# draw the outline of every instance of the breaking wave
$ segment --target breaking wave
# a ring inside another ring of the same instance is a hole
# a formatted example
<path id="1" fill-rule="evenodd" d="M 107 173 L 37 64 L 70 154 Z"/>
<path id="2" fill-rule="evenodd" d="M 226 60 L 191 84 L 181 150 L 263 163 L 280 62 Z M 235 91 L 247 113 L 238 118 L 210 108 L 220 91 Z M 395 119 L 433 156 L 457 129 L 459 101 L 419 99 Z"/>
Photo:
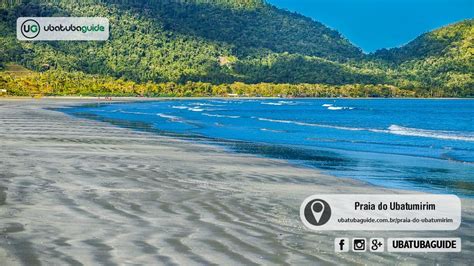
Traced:
<path id="1" fill-rule="evenodd" d="M 190 107 L 184 106 L 172 106 L 173 109 L 187 109 Z"/>
<path id="2" fill-rule="evenodd" d="M 263 121 L 279 123 L 292 124 L 303 126 L 321 127 L 324 128 L 331 128 L 344 130 L 359 131 L 369 130 L 370 129 L 362 128 L 357 128 L 349 127 L 337 126 L 321 124 L 311 123 L 302 122 L 287 120 L 280 120 L 264 118 L 257 118 L 258 120 Z M 382 130 L 378 130 L 374 129 L 374 130 L 379 131 L 384 131 Z"/>
<path id="3" fill-rule="evenodd" d="M 230 118 L 235 119 L 240 118 L 240 116 L 224 115 L 217 114 L 201 113 L 202 115 L 212 117 L 226 118 Z"/>
<path id="4" fill-rule="evenodd" d="M 261 104 L 266 105 L 282 106 L 283 105 L 296 105 L 297 103 L 293 101 L 279 101 L 277 102 L 261 102 Z"/>
<path id="5" fill-rule="evenodd" d="M 326 108 L 329 110 L 351 110 L 355 108 L 351 107 L 340 107 L 330 106 Z"/>
<path id="6" fill-rule="evenodd" d="M 391 125 L 388 129 L 389 133 L 398 135 L 423 137 L 432 138 L 452 140 L 470 141 L 474 141 L 474 134 L 461 134 L 458 132 L 450 131 L 434 130 L 430 130 L 414 128 L 405 127 L 396 125 Z"/>
<path id="7" fill-rule="evenodd" d="M 165 114 L 161 113 L 158 113 L 157 116 L 164 118 L 169 120 L 169 121 L 182 123 L 184 122 L 182 118 L 175 116 Z"/>
<path id="8" fill-rule="evenodd" d="M 287 120 L 282 120 L 263 118 L 257 118 L 258 120 L 263 121 L 279 123 L 291 124 L 303 126 L 319 127 L 324 128 L 330 128 L 342 130 L 359 131 L 366 131 L 378 133 L 382 133 L 398 135 L 420 137 L 453 140 L 467 141 L 474 142 L 474 134 L 462 134 L 458 132 L 450 131 L 434 130 L 430 130 L 404 127 L 396 125 L 391 125 L 386 129 L 363 128 L 338 126 L 322 124 L 310 123 Z"/>

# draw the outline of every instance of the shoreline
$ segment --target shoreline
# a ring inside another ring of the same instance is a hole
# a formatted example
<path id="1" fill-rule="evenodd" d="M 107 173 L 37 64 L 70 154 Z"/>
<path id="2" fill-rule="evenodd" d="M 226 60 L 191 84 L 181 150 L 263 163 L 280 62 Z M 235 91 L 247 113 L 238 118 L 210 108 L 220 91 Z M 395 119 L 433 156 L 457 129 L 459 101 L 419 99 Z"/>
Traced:
<path id="1" fill-rule="evenodd" d="M 334 177 L 322 174 L 317 170 L 294 166 L 286 161 L 228 152 L 220 148 L 113 126 L 104 122 L 71 117 L 63 113 L 45 109 L 97 102 L 86 99 L 40 99 L 5 101 L 0 97 L 0 143 L 2 151 L 0 160 L 6 169 L 0 174 L 0 225 L 8 242 L 0 243 L 0 261 L 24 264 L 81 262 L 87 264 L 128 262 L 149 264 L 157 261 L 182 264 L 197 263 L 283 264 L 334 263 L 388 263 L 396 258 L 406 263 L 453 262 L 463 263 L 473 256 L 474 222 L 473 199 L 462 199 L 463 223 L 457 231 L 391 232 L 313 232 L 304 228 L 299 219 L 298 210 L 303 199 L 315 193 L 356 193 L 371 194 L 426 193 L 381 188 L 356 180 Z M 340 235 L 370 237 L 416 236 L 463 237 L 463 253 L 412 254 L 408 257 L 394 253 L 333 253 L 333 240 Z M 144 98 L 132 98 L 139 101 Z"/>
<path id="2" fill-rule="evenodd" d="M 235 99 L 239 100 L 246 99 L 276 99 L 274 100 L 283 99 L 283 100 L 290 99 L 316 99 L 339 100 L 474 100 L 474 97 L 418 97 L 420 98 L 414 97 L 276 97 L 247 97 L 243 96 L 231 97 L 214 96 L 204 97 L 142 97 L 134 96 L 136 97 L 112 96 L 108 96 L 113 99 L 104 102 L 137 101 L 150 101 L 171 100 L 176 99 L 181 100 L 215 99 L 221 99 L 230 100 Z M 39 100 L 43 99 L 50 100 L 52 99 L 57 100 L 85 100 L 85 101 L 102 99 L 106 97 L 104 96 L 43 96 L 39 98 L 35 98 L 31 96 L 0 96 L 0 101 L 17 100 Z"/>
<path id="3" fill-rule="evenodd" d="M 302 167 L 316 170 L 324 174 L 334 176 L 338 178 L 346 178 L 360 182 L 367 185 L 388 189 L 401 190 L 411 190 L 412 184 L 395 181 L 379 182 L 365 180 L 361 175 L 355 176 L 348 176 L 341 173 L 336 173 L 337 169 L 323 170 L 320 166 L 305 160 L 297 159 L 288 157 L 283 159 L 277 155 L 254 151 L 254 148 L 248 147 L 270 147 L 277 146 L 286 147 L 286 144 L 272 144 L 265 142 L 251 141 L 229 138 L 224 138 L 208 136 L 199 134 L 189 134 L 170 131 L 155 128 L 151 122 L 130 123 L 131 120 L 116 118 L 112 118 L 100 115 L 90 114 L 88 110 L 92 110 L 96 107 L 96 103 L 84 104 L 71 106 L 73 109 L 85 107 L 87 109 L 84 113 L 80 110 L 79 112 L 57 109 L 73 116 L 109 123 L 113 125 L 134 130 L 149 132 L 167 137 L 176 138 L 194 143 L 209 145 L 221 148 L 228 152 L 234 153 L 238 153 L 250 156 L 256 156 L 260 158 L 278 159 L 287 162 L 295 167 Z M 417 193 L 450 194 L 456 194 L 458 197 L 474 199 L 473 195 L 469 194 L 469 191 L 464 192 L 449 190 L 450 186 L 444 190 L 437 187 L 431 187 L 428 183 L 413 190 Z M 158 100 L 163 102 L 205 100 L 214 99 L 218 100 L 233 101 L 226 98 L 194 98 L 166 98 Z M 105 102 L 102 107 L 102 103 L 97 103 L 97 108 L 101 108 L 110 104 L 132 103 L 145 104 L 149 101 L 134 100 L 133 98 L 124 98 L 124 101 Z M 412 156 L 416 159 L 421 158 L 425 160 L 439 160 L 439 158 L 427 156 L 418 156 L 403 154 L 392 154 L 396 156 Z M 270 100 L 274 98 L 249 98 L 249 100 Z M 471 163 L 460 160 L 450 159 L 453 161 L 463 163 Z M 236 98 L 235 101 L 245 101 L 245 98 Z M 321 100 L 325 98 L 306 98 Z M 152 103 L 154 98 L 148 98 Z M 387 153 L 380 152 L 382 156 Z M 336 149 L 335 152 L 341 152 Z M 299 100 L 304 98 L 293 99 Z M 354 100 L 359 100 L 355 97 Z"/>

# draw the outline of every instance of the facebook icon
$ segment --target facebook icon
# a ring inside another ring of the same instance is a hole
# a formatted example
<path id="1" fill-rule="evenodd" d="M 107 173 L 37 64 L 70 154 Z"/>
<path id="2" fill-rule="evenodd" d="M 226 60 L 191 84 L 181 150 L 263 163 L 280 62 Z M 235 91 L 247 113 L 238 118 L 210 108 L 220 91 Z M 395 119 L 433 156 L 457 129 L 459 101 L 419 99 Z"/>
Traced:
<path id="1" fill-rule="evenodd" d="M 334 244 L 335 248 L 335 252 L 348 252 L 349 250 L 349 243 L 350 243 L 348 238 L 335 238 Z"/>

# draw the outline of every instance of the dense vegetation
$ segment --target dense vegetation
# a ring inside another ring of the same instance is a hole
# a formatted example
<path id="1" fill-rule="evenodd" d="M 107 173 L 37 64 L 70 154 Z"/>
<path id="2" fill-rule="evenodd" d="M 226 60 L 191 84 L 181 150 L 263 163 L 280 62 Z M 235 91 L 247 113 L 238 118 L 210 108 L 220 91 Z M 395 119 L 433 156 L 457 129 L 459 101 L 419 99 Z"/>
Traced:
<path id="1" fill-rule="evenodd" d="M 402 82 L 411 81 L 410 86 L 422 87 L 433 90 L 441 89 L 447 92 L 459 92 L 459 95 L 474 96 L 474 20 L 466 20 L 422 35 L 413 41 L 403 47 L 387 50 L 386 49 L 376 52 L 373 56 L 391 64 L 392 67 L 398 71 L 394 75 L 397 80 L 402 80 L 396 85 L 403 86 Z"/>
<path id="2" fill-rule="evenodd" d="M 148 82 L 140 84 L 122 79 L 85 74 L 81 72 L 68 72 L 57 70 L 53 70 L 42 73 L 33 73 L 25 75 L 0 74 L 0 88 L 7 88 L 12 95 L 23 96 L 37 95 L 54 96 L 78 95 L 85 96 L 135 96 L 158 97 L 184 97 L 231 96 L 268 97 L 274 96 L 287 97 L 393 97 L 397 96 L 406 97 L 413 97 L 418 96 L 412 91 L 399 89 L 390 85 L 369 85 L 353 84 L 336 86 L 324 84 L 279 84 L 269 83 L 247 84 L 239 82 L 217 85 L 209 83 L 189 81 L 181 84 L 173 82 L 159 83 Z"/>
<path id="3" fill-rule="evenodd" d="M 473 21 L 469 20 L 425 34 L 404 47 L 390 50 L 382 50 L 372 55 L 367 56 L 337 33 L 321 24 L 303 16 L 273 7 L 262 0 L 193 0 L 189 1 L 171 0 L 90 0 L 83 1 L 63 0 L 0 1 L 0 30 L 5 33 L 0 36 L 0 69 L 7 63 L 19 64 L 39 73 L 28 77 L 2 74 L 0 84 L 8 89 L 10 94 L 34 94 L 31 85 L 27 92 L 14 84 L 36 84 L 39 94 L 75 94 L 94 95 L 102 92 L 120 95 L 190 95 L 205 95 L 198 86 L 193 93 L 191 85 L 207 84 L 216 95 L 223 95 L 219 88 L 227 86 L 227 93 L 241 92 L 248 95 L 349 96 L 412 96 L 433 97 L 474 96 L 473 71 Z M 111 23 L 111 38 L 105 42 L 20 42 L 16 40 L 15 26 L 16 18 L 22 16 L 107 16 Z M 122 91 L 123 84 L 133 84 L 141 89 Z M 50 90 L 51 84 L 60 84 L 66 87 Z M 116 81 L 117 89 L 107 88 Z M 92 78 L 96 82 L 81 81 L 85 78 Z M 96 87 L 87 89 L 84 84 Z M 236 86 L 247 88 L 240 91 Z M 168 90 L 161 86 L 171 86 Z M 282 86 L 288 89 L 281 91 Z"/>

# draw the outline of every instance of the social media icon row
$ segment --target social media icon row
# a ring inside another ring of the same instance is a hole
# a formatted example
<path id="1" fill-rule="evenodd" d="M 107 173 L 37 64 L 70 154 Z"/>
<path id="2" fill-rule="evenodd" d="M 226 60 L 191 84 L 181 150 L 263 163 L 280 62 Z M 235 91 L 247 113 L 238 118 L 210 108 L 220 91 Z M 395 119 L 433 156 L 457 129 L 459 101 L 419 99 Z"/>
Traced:
<path id="1" fill-rule="evenodd" d="M 352 242 L 349 241 L 349 238 L 335 238 L 334 243 L 335 248 L 335 252 L 348 252 L 352 243 L 352 252 L 366 252 L 368 249 L 372 252 L 383 252 L 385 248 L 385 243 L 383 238 L 371 238 L 368 243 L 366 238 L 352 238 Z"/>

